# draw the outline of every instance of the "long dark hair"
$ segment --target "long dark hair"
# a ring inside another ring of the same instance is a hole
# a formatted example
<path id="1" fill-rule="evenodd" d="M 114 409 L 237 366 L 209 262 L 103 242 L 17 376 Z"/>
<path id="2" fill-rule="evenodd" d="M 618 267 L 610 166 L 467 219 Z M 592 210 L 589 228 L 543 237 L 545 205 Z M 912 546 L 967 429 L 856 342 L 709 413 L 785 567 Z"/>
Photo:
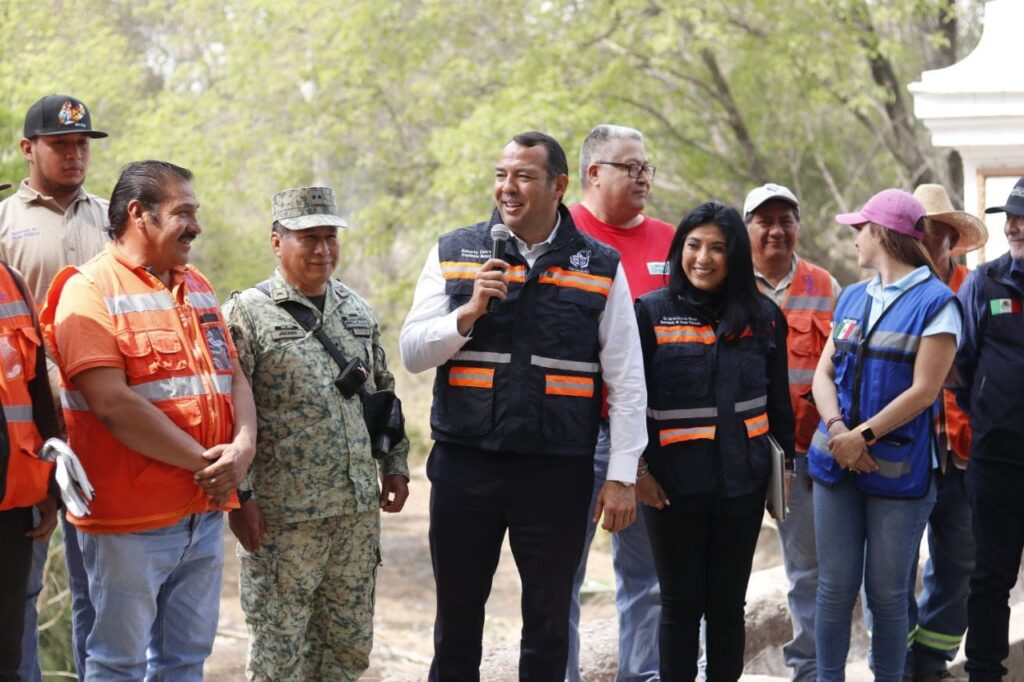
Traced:
<path id="1" fill-rule="evenodd" d="M 699 205 L 683 218 L 679 224 L 668 251 L 669 271 L 669 291 L 674 296 L 682 296 L 688 300 L 701 299 L 707 295 L 694 288 L 684 272 L 680 261 L 685 241 L 690 232 L 699 227 L 712 224 L 720 229 L 725 237 L 726 249 L 727 275 L 719 290 L 711 295 L 720 299 L 724 306 L 718 331 L 720 335 L 738 336 L 749 326 L 757 337 L 761 338 L 768 334 L 772 316 L 768 300 L 759 292 L 754 276 L 750 240 L 744 223 L 737 210 L 718 201 L 709 201 Z"/>

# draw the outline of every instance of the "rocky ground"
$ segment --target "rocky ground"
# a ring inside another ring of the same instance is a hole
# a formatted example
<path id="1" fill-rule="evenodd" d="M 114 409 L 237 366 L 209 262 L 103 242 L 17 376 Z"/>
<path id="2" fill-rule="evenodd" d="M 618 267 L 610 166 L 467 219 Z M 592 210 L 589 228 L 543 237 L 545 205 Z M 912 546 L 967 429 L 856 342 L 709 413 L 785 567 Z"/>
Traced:
<path id="1" fill-rule="evenodd" d="M 369 669 L 362 679 L 395 682 L 426 680 L 432 649 L 431 635 L 434 610 L 433 583 L 427 538 L 429 486 L 421 464 L 412 476 L 410 499 L 401 515 L 384 515 L 382 542 L 383 565 L 378 577 L 374 648 Z M 600 531 L 592 551 L 585 588 L 581 631 L 585 679 L 598 681 L 614 679 L 616 627 L 609 537 Z M 743 679 L 750 681 L 787 677 L 778 643 L 788 638 L 788 612 L 784 597 L 786 582 L 781 568 L 754 573 L 748 593 L 748 621 L 756 620 L 758 624 L 748 635 L 748 674 Z M 483 680 L 515 680 L 520 621 L 519 612 L 520 587 L 514 563 L 506 543 L 487 608 L 484 636 Z M 247 635 L 238 597 L 238 564 L 233 536 L 225 535 L 226 564 L 219 628 L 213 654 L 206 665 L 206 679 L 212 682 L 243 681 Z M 771 521 L 766 521 L 755 559 L 755 571 L 778 566 L 781 560 Z M 847 677 L 852 681 L 872 679 L 863 659 L 866 639 L 860 626 L 855 631 Z"/>

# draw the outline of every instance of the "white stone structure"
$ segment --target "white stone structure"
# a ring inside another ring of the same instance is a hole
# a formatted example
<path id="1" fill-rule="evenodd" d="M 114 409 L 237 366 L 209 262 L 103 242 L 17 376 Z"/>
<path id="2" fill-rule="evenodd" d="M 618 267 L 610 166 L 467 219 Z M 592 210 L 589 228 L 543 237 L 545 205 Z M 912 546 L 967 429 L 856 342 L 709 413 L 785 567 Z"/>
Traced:
<path id="1" fill-rule="evenodd" d="M 908 86 L 915 99 L 915 114 L 931 132 L 933 145 L 957 149 L 964 161 L 964 209 L 985 218 L 991 237 L 984 248 L 968 255 L 969 265 L 996 258 L 1008 249 L 1003 230 L 1004 214 L 984 216 L 985 206 L 1003 205 L 1016 179 L 1024 175 L 1024 71 L 1020 62 L 1021 31 L 1024 27 L 1024 0 L 989 0 L 985 6 L 984 29 L 978 46 L 960 62 L 948 67 L 922 73 L 921 80 Z"/>

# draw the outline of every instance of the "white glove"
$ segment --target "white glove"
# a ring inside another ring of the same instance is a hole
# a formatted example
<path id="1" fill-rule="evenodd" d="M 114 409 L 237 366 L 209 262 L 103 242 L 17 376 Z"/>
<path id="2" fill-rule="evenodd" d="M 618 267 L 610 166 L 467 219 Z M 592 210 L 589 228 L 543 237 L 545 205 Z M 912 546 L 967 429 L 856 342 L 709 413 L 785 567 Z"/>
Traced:
<path id="1" fill-rule="evenodd" d="M 56 462 L 55 476 L 65 505 L 72 515 L 79 517 L 89 516 L 91 512 L 87 503 L 94 499 L 94 490 L 79 459 L 65 442 L 56 438 L 50 438 L 44 444 L 39 454 L 40 459 Z"/>

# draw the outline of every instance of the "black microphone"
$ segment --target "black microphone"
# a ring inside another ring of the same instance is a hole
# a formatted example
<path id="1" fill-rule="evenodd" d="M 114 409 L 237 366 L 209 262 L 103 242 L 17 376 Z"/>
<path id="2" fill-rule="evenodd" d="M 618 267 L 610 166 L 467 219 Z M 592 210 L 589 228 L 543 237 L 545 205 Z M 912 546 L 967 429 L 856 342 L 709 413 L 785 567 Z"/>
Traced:
<path id="1" fill-rule="evenodd" d="M 512 235 L 511 230 L 504 224 L 498 223 L 491 227 L 490 235 L 493 241 L 492 254 L 492 258 L 503 260 L 506 244 L 509 239 Z M 490 298 L 487 307 L 487 312 L 494 312 L 497 308 L 500 302 L 498 298 Z"/>

